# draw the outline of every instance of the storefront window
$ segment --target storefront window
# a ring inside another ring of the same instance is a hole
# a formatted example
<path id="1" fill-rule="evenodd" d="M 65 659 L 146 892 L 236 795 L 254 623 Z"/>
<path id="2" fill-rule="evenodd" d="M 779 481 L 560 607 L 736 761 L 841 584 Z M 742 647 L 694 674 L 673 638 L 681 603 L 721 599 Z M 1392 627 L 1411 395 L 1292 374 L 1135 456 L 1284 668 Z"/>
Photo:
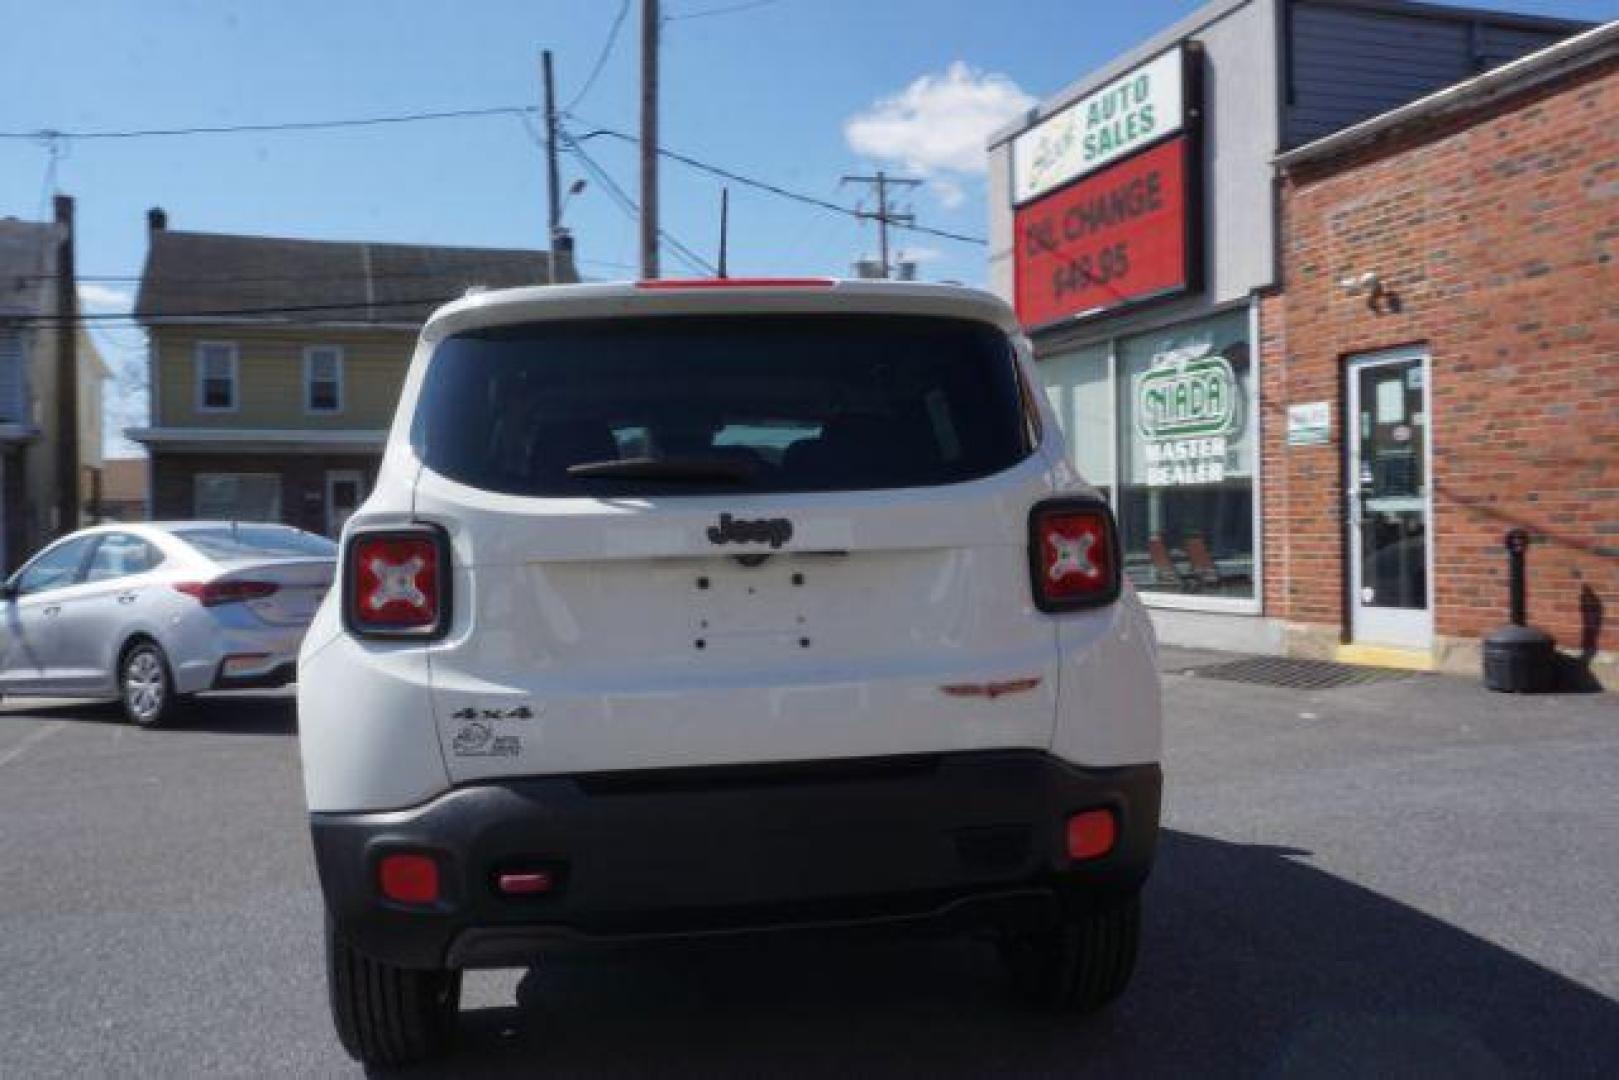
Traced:
<path id="1" fill-rule="evenodd" d="M 1253 391 L 1247 309 L 1120 340 L 1118 348 L 1119 497 L 1116 503 L 1125 550 L 1126 573 L 1142 592 L 1170 595 L 1251 599 L 1254 593 L 1253 495 L 1255 443 L 1249 415 Z"/>
<path id="2" fill-rule="evenodd" d="M 1113 400 L 1110 382 L 1108 345 L 1102 344 L 1055 355 L 1040 362 L 1040 371 L 1048 396 L 1066 435 L 1071 460 L 1082 476 L 1111 499 L 1113 419 Z"/>

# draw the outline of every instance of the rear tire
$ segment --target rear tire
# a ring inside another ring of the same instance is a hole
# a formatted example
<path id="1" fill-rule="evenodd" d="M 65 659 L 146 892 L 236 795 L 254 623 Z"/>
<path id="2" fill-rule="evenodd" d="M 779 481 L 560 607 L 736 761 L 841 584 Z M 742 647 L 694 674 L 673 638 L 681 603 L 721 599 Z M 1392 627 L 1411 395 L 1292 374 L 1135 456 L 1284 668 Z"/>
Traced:
<path id="1" fill-rule="evenodd" d="M 144 728 L 161 727 L 173 720 L 180 710 L 181 702 L 176 692 L 171 669 L 162 648 L 149 639 L 138 639 L 124 650 L 119 661 L 118 672 L 119 699 L 125 716 L 131 723 Z"/>
<path id="2" fill-rule="evenodd" d="M 460 1000 L 461 972 L 452 970 L 411 970 L 380 962 L 358 952 L 341 937 L 328 916 L 325 936 L 330 1007 L 338 1037 L 346 1051 L 357 1061 L 369 1067 L 400 1068 L 444 1055 L 452 1043 Z"/>
<path id="3" fill-rule="evenodd" d="M 1098 1011 L 1118 997 L 1130 982 L 1139 948 L 1141 909 L 1138 895 L 1073 914 L 1054 927 L 1037 931 L 1017 930 L 1004 932 L 999 945 L 1015 997 L 1023 1006 L 1044 1011 L 1065 1010 L 1084 1014 Z"/>

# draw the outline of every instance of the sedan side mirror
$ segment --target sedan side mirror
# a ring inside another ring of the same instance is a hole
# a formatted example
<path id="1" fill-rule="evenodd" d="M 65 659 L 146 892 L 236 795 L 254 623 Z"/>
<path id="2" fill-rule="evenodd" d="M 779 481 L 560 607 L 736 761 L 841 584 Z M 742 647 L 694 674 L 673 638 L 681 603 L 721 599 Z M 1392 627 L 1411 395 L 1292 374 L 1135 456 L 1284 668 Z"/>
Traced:
<path id="1" fill-rule="evenodd" d="M 18 589 L 16 583 L 12 581 L 7 581 L 0 584 L 0 601 L 8 602 L 13 601 L 18 597 Z"/>

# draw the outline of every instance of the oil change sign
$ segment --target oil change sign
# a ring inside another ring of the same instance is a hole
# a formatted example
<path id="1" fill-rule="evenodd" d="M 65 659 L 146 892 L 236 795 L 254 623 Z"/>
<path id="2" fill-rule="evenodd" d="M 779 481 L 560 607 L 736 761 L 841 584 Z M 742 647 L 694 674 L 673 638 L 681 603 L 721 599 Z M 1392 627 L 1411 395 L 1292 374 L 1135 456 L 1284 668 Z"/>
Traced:
<path id="1" fill-rule="evenodd" d="M 1187 168 L 1186 137 L 1182 135 L 1016 210 L 1014 217 L 1014 263 L 1015 307 L 1024 326 L 1036 327 L 1188 288 L 1190 271 L 1187 225 Z"/>
<path id="2" fill-rule="evenodd" d="M 1172 351 L 1155 357 L 1152 369 L 1139 377 L 1136 386 L 1136 423 L 1146 467 L 1146 482 L 1149 487 L 1187 486 L 1222 483 L 1226 477 L 1230 437 L 1238 430 L 1241 414 L 1240 396 L 1235 373 L 1229 361 L 1220 355 L 1209 355 L 1207 345 Z"/>
<path id="3" fill-rule="evenodd" d="M 1183 51 L 1178 47 L 1119 78 L 1016 137 L 1012 143 L 1013 203 L 1023 204 L 1182 129 L 1185 120 Z"/>

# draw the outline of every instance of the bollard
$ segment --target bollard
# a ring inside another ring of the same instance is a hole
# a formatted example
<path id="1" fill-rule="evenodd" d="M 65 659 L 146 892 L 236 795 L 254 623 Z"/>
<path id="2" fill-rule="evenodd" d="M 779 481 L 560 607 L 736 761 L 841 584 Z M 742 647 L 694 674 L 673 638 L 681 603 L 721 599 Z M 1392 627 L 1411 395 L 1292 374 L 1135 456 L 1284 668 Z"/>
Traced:
<path id="1" fill-rule="evenodd" d="M 1508 531 L 1504 539 L 1509 561 L 1509 624 L 1496 630 L 1485 638 L 1483 647 L 1484 681 L 1487 688 L 1502 692 L 1541 692 L 1551 689 L 1555 680 L 1556 653 L 1553 639 L 1542 631 L 1527 626 L 1526 557 L 1531 538 L 1526 530 L 1519 528 Z"/>

